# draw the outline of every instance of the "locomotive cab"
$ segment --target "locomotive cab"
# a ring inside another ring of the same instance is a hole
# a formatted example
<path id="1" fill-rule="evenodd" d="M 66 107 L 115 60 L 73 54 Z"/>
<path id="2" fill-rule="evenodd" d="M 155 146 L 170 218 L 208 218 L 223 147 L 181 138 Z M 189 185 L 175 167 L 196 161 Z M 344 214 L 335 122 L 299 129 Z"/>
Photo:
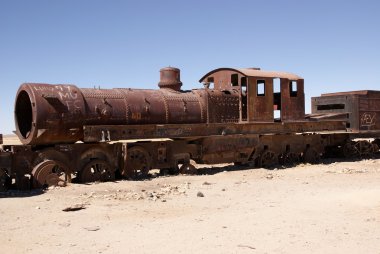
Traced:
<path id="1" fill-rule="evenodd" d="M 230 91 L 238 91 L 239 95 L 239 123 L 286 121 L 303 121 L 305 118 L 304 93 L 304 80 L 300 77 L 291 73 L 279 72 L 263 71 L 258 68 L 242 68 L 238 69 L 230 68 L 219 68 L 208 73 L 199 80 L 204 83 L 206 87 L 211 88 L 210 84 L 213 83 L 214 90 Z"/>

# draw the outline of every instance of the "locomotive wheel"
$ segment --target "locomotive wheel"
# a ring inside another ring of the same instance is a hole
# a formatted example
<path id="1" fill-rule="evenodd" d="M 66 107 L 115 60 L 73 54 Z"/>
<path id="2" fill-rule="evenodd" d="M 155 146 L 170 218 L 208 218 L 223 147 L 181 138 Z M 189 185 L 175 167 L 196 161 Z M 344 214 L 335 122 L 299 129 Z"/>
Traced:
<path id="1" fill-rule="evenodd" d="M 185 163 L 181 165 L 179 169 L 180 173 L 182 174 L 195 175 L 197 172 L 197 168 L 193 165 L 190 163 Z"/>
<path id="2" fill-rule="evenodd" d="M 46 188 L 50 186 L 66 186 L 67 182 L 70 182 L 70 176 L 68 168 L 64 163 L 58 161 L 50 160 L 46 160 L 41 162 L 34 167 L 32 171 L 33 181 L 33 186 L 39 188 Z"/>
<path id="3" fill-rule="evenodd" d="M 279 156 L 279 163 L 282 165 L 290 165 L 295 164 L 299 162 L 299 158 L 298 154 L 289 152 L 285 153 L 284 153 Z"/>
<path id="4" fill-rule="evenodd" d="M 146 178 L 151 168 L 151 162 L 150 157 L 147 151 L 144 148 L 137 146 L 128 149 L 127 170 L 126 174 L 131 177 L 137 179 L 139 179 Z"/>
<path id="5" fill-rule="evenodd" d="M 50 160 L 57 161 L 60 163 L 64 163 L 69 161 L 69 160 L 66 155 L 63 154 L 63 153 L 56 150 L 52 148 L 48 148 L 41 150 L 38 154 L 38 156 L 33 165 L 36 165 L 46 160 Z"/>
<path id="6" fill-rule="evenodd" d="M 80 171 L 79 175 L 80 181 L 84 183 L 86 182 L 107 181 L 111 181 L 115 179 L 115 171 L 112 167 L 107 161 L 98 159 L 94 159 L 87 163 L 84 168 Z"/>
<path id="7" fill-rule="evenodd" d="M 368 141 L 366 140 L 360 140 L 362 141 L 358 141 L 357 144 L 360 154 L 360 156 L 365 157 L 370 157 L 375 152 L 374 149 L 373 145 Z"/>
<path id="8" fill-rule="evenodd" d="M 32 172 L 32 181 L 33 187 L 41 188 L 45 188 L 51 186 L 66 186 L 67 182 L 71 182 L 71 171 L 66 162 L 69 161 L 66 155 L 52 148 L 47 148 L 40 151 L 37 158 L 33 163 L 34 166 Z M 19 182 L 25 182 L 26 184 L 27 178 Z"/>
<path id="9" fill-rule="evenodd" d="M 371 142 L 364 140 L 360 140 L 362 141 L 356 141 L 358 142 L 353 141 L 346 143 L 343 148 L 343 153 L 346 158 L 371 157 L 369 156 L 371 156 L 378 151 L 378 147 L 376 143 L 369 143 Z"/>
<path id="10" fill-rule="evenodd" d="M 261 167 L 265 168 L 269 168 L 273 166 L 278 162 L 275 153 L 269 150 L 265 150 L 258 159 L 258 166 Z"/>
<path id="11" fill-rule="evenodd" d="M 374 151 L 378 152 L 380 148 L 380 139 L 374 139 L 376 140 L 372 141 L 372 144 L 375 145 L 375 149 L 378 149 Z"/>
<path id="12" fill-rule="evenodd" d="M 354 158 L 359 157 L 360 153 L 356 144 L 356 142 L 347 142 L 343 147 L 343 153 L 344 157 L 349 158 Z"/>
<path id="13" fill-rule="evenodd" d="M 305 163 L 309 163 L 313 164 L 317 163 L 320 159 L 320 154 L 314 149 L 310 147 L 308 148 L 307 148 L 303 154 L 303 160 Z"/>
<path id="14" fill-rule="evenodd" d="M 379 145 L 373 141 L 372 143 L 372 147 L 373 153 L 378 153 L 379 151 Z"/>

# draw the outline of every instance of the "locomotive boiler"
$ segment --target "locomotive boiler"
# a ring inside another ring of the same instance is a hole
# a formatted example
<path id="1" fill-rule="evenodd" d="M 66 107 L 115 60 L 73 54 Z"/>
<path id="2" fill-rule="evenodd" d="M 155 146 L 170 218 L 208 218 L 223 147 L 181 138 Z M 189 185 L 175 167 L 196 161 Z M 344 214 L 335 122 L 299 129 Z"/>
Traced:
<path id="1" fill-rule="evenodd" d="M 136 125 L 159 124 L 183 124 L 204 123 L 209 120 L 218 123 L 217 117 L 208 115 L 207 104 L 216 102 L 213 107 L 221 106 L 219 119 L 230 122 L 236 122 L 239 116 L 238 105 L 239 98 L 237 90 L 226 93 L 205 89 L 197 89 L 189 91 L 181 91 L 180 70 L 176 68 L 168 67 L 160 70 L 160 81 L 158 85 L 160 89 L 156 90 L 123 88 L 111 89 L 101 89 L 79 88 L 74 85 L 57 85 L 30 83 L 22 84 L 17 92 L 15 106 L 15 114 L 16 132 L 22 143 L 34 145 L 60 143 L 72 143 L 83 139 L 83 125 Z"/>
<path id="2" fill-rule="evenodd" d="M 23 144 L 33 144 L 72 143 L 83 139 L 83 125 L 100 125 L 105 124 L 114 125 L 147 124 L 190 123 L 200 123 L 205 121 L 204 100 L 201 93 L 195 91 L 181 92 L 180 70 L 175 68 L 163 68 L 161 72 L 161 79 L 159 83 L 160 90 L 134 89 L 101 89 L 79 88 L 74 85 L 64 85 L 34 84 L 30 83 L 22 84 L 17 93 L 15 107 L 16 133 Z"/>

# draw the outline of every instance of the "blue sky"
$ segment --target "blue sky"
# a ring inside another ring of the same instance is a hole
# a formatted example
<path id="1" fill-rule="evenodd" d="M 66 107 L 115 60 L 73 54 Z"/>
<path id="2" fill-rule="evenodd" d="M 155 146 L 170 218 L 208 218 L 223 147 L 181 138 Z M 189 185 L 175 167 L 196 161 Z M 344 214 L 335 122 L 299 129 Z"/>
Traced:
<path id="1" fill-rule="evenodd" d="M 378 74 L 380 67 L 380 1 L 300 1 L 248 1 L 238 0 L 232 1 L 194 0 L 190 1 L 172 0 L 149 1 L 49 0 L 0 0 L 0 120 L 0 133 L 10 133 L 14 130 L 13 113 L 14 98 L 19 85 L 24 82 L 69 83 L 84 87 L 99 86 L 103 88 L 121 87 L 156 88 L 159 77 L 159 69 L 168 66 L 181 68 L 181 78 L 185 89 L 197 88 L 199 79 L 210 70 L 221 67 L 259 67 L 263 69 L 293 72 L 305 78 L 305 93 L 307 98 L 328 92 L 368 89 L 380 89 L 380 79 Z M 310 100 L 306 99 L 306 109 L 310 110 Z"/>

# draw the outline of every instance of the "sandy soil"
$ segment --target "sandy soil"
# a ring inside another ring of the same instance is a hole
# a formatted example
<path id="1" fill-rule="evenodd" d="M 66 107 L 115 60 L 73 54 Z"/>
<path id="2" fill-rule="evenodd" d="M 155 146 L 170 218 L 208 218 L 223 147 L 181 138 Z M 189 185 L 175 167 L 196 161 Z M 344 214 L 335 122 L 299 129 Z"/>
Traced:
<path id="1" fill-rule="evenodd" d="M 217 168 L 214 174 L 191 176 L 181 176 L 159 177 L 144 181 L 122 181 L 111 183 L 97 183 L 85 185 L 72 184 L 64 188 L 53 188 L 45 192 L 34 191 L 30 194 L 13 192 L 1 196 L 0 201 L 0 244 L 2 253 L 207 253 L 380 253 L 380 159 L 355 162 L 341 162 L 319 165 L 301 165 L 291 168 L 276 170 L 254 169 L 236 170 L 232 166 L 223 169 Z M 75 205 L 84 206 L 82 210 L 67 212 L 61 210 Z"/>

